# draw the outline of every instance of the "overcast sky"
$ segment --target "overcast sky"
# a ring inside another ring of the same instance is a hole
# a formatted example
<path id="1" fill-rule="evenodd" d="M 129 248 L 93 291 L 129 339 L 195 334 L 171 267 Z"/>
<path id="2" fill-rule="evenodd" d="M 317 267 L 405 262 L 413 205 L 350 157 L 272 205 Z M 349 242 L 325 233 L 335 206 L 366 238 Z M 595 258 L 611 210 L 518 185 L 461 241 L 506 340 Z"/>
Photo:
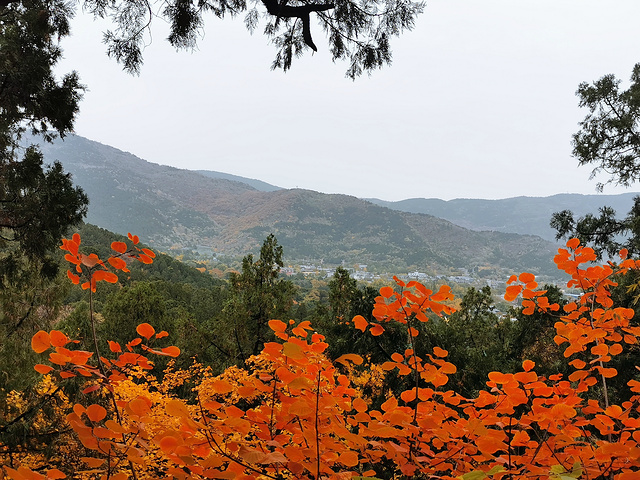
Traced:
<path id="1" fill-rule="evenodd" d="M 624 80 L 625 89 L 634 63 L 640 62 L 640 0 L 429 0 L 414 30 L 393 41 L 394 64 L 354 82 L 345 78 L 346 63 L 332 63 L 322 31 L 316 26 L 313 32 L 319 53 L 304 55 L 287 74 L 269 69 L 276 50 L 261 33 L 248 34 L 241 20 L 209 18 L 197 52 L 174 51 L 164 39 L 163 25 L 156 21 L 140 77 L 132 77 L 106 56 L 101 39 L 103 25 L 80 13 L 73 25 L 72 37 L 62 40 L 65 57 L 60 72 L 76 69 L 88 88 L 75 129 L 78 134 L 129 152 L 151 162 L 191 169 L 207 169 L 259 179 L 279 186 L 394 200 L 416 197 L 497 199 L 518 196 L 546 196 L 558 193 L 595 193 L 595 181 L 589 181 L 590 168 L 580 167 L 571 155 L 571 136 L 587 112 L 579 109 L 575 92 L 579 83 L 613 73 Z M 628 190 L 606 186 L 604 193 L 621 193 Z"/>

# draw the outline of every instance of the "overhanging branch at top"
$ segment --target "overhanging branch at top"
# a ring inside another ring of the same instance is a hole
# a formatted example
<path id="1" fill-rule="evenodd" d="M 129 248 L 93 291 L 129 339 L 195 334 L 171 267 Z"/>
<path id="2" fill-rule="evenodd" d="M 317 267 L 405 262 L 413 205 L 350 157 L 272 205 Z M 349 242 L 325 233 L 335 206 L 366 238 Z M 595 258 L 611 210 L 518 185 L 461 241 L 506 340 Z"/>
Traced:
<path id="1" fill-rule="evenodd" d="M 301 18 L 303 26 L 303 37 L 305 44 L 315 51 L 318 50 L 312 39 L 310 29 L 310 13 L 324 11 L 332 9 L 336 6 L 332 3 L 326 4 L 312 4 L 300 6 L 287 6 L 285 0 L 280 3 L 276 0 L 261 0 L 266 8 L 268 13 L 279 18 Z"/>

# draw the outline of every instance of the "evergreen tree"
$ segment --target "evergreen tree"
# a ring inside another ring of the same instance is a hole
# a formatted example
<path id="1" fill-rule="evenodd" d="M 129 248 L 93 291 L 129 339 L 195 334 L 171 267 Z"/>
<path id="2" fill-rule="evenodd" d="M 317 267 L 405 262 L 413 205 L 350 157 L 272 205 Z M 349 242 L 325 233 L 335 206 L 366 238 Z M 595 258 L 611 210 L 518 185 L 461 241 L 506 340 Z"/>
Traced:
<path id="1" fill-rule="evenodd" d="M 268 325 L 269 320 L 285 318 L 292 305 L 295 289 L 293 283 L 279 277 L 280 270 L 283 266 L 282 256 L 283 252 L 282 246 L 278 244 L 276 237 L 271 233 L 266 239 L 261 247 L 259 260 L 254 261 L 252 253 L 243 258 L 241 273 L 232 273 L 230 277 L 230 293 L 223 312 L 231 326 L 228 341 L 230 345 L 229 350 L 236 352 L 237 360 L 243 362 L 251 355 L 255 355 L 260 352 L 270 332 Z"/>
<path id="2" fill-rule="evenodd" d="M 42 155 L 35 146 L 24 146 L 22 137 L 25 132 L 42 135 L 46 141 L 57 135 L 63 135 L 71 131 L 83 89 L 75 72 L 69 73 L 58 80 L 52 72 L 62 53 L 56 41 L 69 33 L 68 19 L 72 13 L 67 3 L 59 0 L 32 0 L 12 3 L 0 11 L 0 339 L 0 356 L 3 360 L 0 370 L 20 375 L 13 353 L 28 344 L 34 328 L 47 328 L 55 318 L 62 294 L 52 281 L 57 275 L 57 262 L 52 254 L 69 227 L 83 219 L 89 201 L 80 188 L 75 187 L 59 163 L 48 166 L 44 165 Z M 30 378 L 31 374 L 24 374 L 22 378 Z"/>
<path id="3" fill-rule="evenodd" d="M 620 81 L 613 75 L 606 75 L 592 84 L 583 83 L 579 86 L 577 94 L 580 99 L 580 107 L 586 108 L 590 111 L 580 125 L 581 129 L 573 137 L 573 155 L 577 158 L 580 165 L 595 165 L 592 173 L 592 177 L 603 171 L 611 176 L 606 183 L 629 186 L 640 180 L 640 63 L 634 66 L 631 77 L 631 84 L 627 90 L 620 90 Z M 551 227 L 557 230 L 557 239 L 576 237 L 580 239 L 582 244 L 586 244 L 594 248 L 599 257 L 606 255 L 613 256 L 622 248 L 627 248 L 631 254 L 637 254 L 640 250 L 640 198 L 636 197 L 632 208 L 625 218 L 619 219 L 613 209 L 606 206 L 599 209 L 599 215 L 592 214 L 576 219 L 571 211 L 566 210 L 552 214 Z M 597 189 L 602 191 L 604 183 L 597 183 Z"/>

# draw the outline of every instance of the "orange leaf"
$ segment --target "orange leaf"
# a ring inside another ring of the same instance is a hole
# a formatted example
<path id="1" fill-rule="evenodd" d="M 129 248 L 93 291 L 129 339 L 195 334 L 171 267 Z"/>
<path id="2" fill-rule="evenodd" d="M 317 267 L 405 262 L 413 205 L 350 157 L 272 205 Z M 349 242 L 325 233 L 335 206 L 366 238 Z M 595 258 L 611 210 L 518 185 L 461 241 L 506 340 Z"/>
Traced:
<path id="1" fill-rule="evenodd" d="M 61 332 L 56 330 L 52 330 L 50 333 L 50 341 L 52 346 L 57 347 L 62 347 L 68 343 L 69 339 L 65 334 Z"/>
<path id="2" fill-rule="evenodd" d="M 433 353 L 438 357 L 443 358 L 447 356 L 448 356 L 448 351 L 436 346 L 436 347 L 433 348 Z"/>
<path id="3" fill-rule="evenodd" d="M 178 439 L 172 436 L 164 436 L 160 441 L 160 447 L 163 451 L 164 452 L 169 454 L 174 452 L 175 448 L 179 445 Z"/>
<path id="4" fill-rule="evenodd" d="M 559 420 L 564 417 L 565 418 L 573 418 L 576 414 L 576 410 L 569 405 L 563 404 L 557 404 L 552 407 L 551 411 L 551 415 Z"/>
<path id="5" fill-rule="evenodd" d="M 273 319 L 275 320 L 270 320 L 268 323 L 269 327 L 275 332 L 284 332 L 288 325 L 280 320 Z"/>
<path id="6" fill-rule="evenodd" d="M 52 371 L 53 369 L 53 367 L 41 364 L 36 364 L 34 367 L 34 371 L 35 369 L 38 373 L 45 374 L 46 374 Z"/>
<path id="7" fill-rule="evenodd" d="M 151 264 L 153 263 L 153 259 L 150 257 L 144 254 L 140 254 L 138 257 L 138 260 L 145 264 Z"/>
<path id="8" fill-rule="evenodd" d="M 33 350 L 37 353 L 41 353 L 47 350 L 51 345 L 50 339 L 50 335 L 46 332 L 42 330 L 40 330 L 32 337 L 31 346 Z"/>
<path id="9" fill-rule="evenodd" d="M 613 355 L 617 355 L 623 352 L 623 348 L 620 344 L 616 343 L 615 342 L 609 349 L 609 354 Z"/>
<path id="10" fill-rule="evenodd" d="M 118 257 L 110 257 L 108 260 L 109 264 L 114 268 L 118 270 L 121 270 L 126 271 L 126 262 L 122 259 Z"/>
<path id="11" fill-rule="evenodd" d="M 61 471 L 55 468 L 47 470 L 46 478 L 50 479 L 55 479 L 53 480 L 59 479 L 66 478 L 66 475 Z"/>
<path id="12" fill-rule="evenodd" d="M 310 415 L 315 412 L 315 407 L 311 404 L 310 404 L 304 399 L 299 399 L 292 404 L 289 408 L 289 413 L 296 416 L 301 417 L 306 417 Z"/>
<path id="13" fill-rule="evenodd" d="M 413 389 L 403 391 L 400 396 L 400 397 L 404 402 L 408 403 L 414 401 L 416 398 L 416 392 L 415 388 L 411 388 Z"/>
<path id="14" fill-rule="evenodd" d="M 567 247 L 573 250 L 575 250 L 580 244 L 580 242 L 578 238 L 573 238 L 569 240 L 568 240 L 566 244 Z"/>
<path id="15" fill-rule="evenodd" d="M 163 348 L 160 350 L 165 354 L 171 357 L 176 357 L 180 355 L 180 350 L 178 347 L 174 346 L 171 346 Z"/>
<path id="16" fill-rule="evenodd" d="M 380 288 L 380 293 L 382 297 L 386 298 L 390 298 L 393 294 L 394 292 L 392 287 L 387 286 Z"/>
<path id="17" fill-rule="evenodd" d="M 345 365 L 348 365 L 347 361 L 349 361 L 357 365 L 361 365 L 363 362 L 363 360 L 361 356 L 354 354 L 343 354 L 334 361 L 341 363 Z"/>
<path id="18" fill-rule="evenodd" d="M 376 336 L 380 336 L 385 331 L 383 327 L 382 326 L 378 324 L 374 324 L 371 328 L 370 331 L 371 335 Z"/>
<path id="19" fill-rule="evenodd" d="M 156 339 L 160 339 L 169 336 L 168 332 L 166 331 L 162 331 L 156 334 Z"/>
<path id="20" fill-rule="evenodd" d="M 127 247 L 126 243 L 118 241 L 115 241 L 111 243 L 111 248 L 117 252 L 122 254 L 126 252 L 127 251 Z"/>
<path id="21" fill-rule="evenodd" d="M 93 385 L 82 390 L 83 395 L 84 394 L 87 394 L 100 389 L 101 387 L 101 385 Z"/>
<path id="22" fill-rule="evenodd" d="M 367 320 L 362 316 L 358 315 L 353 318 L 353 321 L 356 329 L 363 331 L 361 332 L 365 332 L 366 328 L 367 328 L 368 324 Z"/>
<path id="23" fill-rule="evenodd" d="M 535 366 L 535 362 L 534 362 L 530 360 L 524 360 L 522 364 L 524 371 L 527 372 L 531 371 Z"/>
<path id="24" fill-rule="evenodd" d="M 224 394 L 228 393 L 234 390 L 234 388 L 228 381 L 224 380 L 216 380 L 214 381 L 213 381 L 211 386 L 213 390 L 215 393 Z"/>
<path id="25" fill-rule="evenodd" d="M 527 284 L 535 281 L 535 277 L 533 274 L 525 272 L 524 272 L 519 275 L 519 279 L 522 283 Z"/>
<path id="26" fill-rule="evenodd" d="M 228 416 L 236 418 L 240 418 L 244 416 L 245 412 L 241 409 L 233 405 L 224 408 L 225 412 Z"/>
<path id="27" fill-rule="evenodd" d="M 601 343 L 597 345 L 596 345 L 591 348 L 591 352 L 593 355 L 602 356 L 607 354 L 608 352 L 608 347 L 605 343 Z"/>
<path id="28" fill-rule="evenodd" d="M 141 248 L 142 252 L 151 258 L 155 258 L 155 253 L 149 249 L 145 248 Z"/>
<path id="29" fill-rule="evenodd" d="M 189 415 L 189 411 L 186 405 L 182 401 L 178 400 L 169 400 L 166 405 L 165 408 L 168 415 L 187 418 Z"/>
<path id="30" fill-rule="evenodd" d="M 116 283 L 118 280 L 118 276 L 115 274 L 111 272 L 104 270 L 99 270 L 94 273 L 93 277 L 96 282 L 99 281 L 105 281 L 109 283 Z"/>
<path id="31" fill-rule="evenodd" d="M 347 451 L 342 453 L 338 459 L 340 463 L 348 467 L 353 467 L 359 464 L 359 457 L 357 452 L 351 451 Z"/>
<path id="32" fill-rule="evenodd" d="M 478 448 L 482 453 L 487 454 L 492 454 L 499 450 L 505 450 L 505 444 L 501 439 L 497 437 L 498 433 L 491 435 L 492 431 L 489 431 L 487 435 L 482 435 L 476 439 L 476 444 Z"/>
<path id="33" fill-rule="evenodd" d="M 523 287 L 520 285 L 511 285 L 506 288 L 505 296 L 504 294 L 504 299 L 509 302 L 514 301 L 520 293 L 521 292 Z"/>
<path id="34" fill-rule="evenodd" d="M 68 278 L 72 281 L 72 283 L 77 285 L 80 281 L 80 277 L 69 270 L 67 270 L 67 274 Z"/>
<path id="35" fill-rule="evenodd" d="M 130 233 L 128 233 L 128 237 L 133 243 L 135 245 L 139 243 L 139 239 L 137 235 L 133 235 Z"/>
<path id="36" fill-rule="evenodd" d="M 142 323 L 137 326 L 136 331 L 138 334 L 146 338 L 146 339 L 150 339 L 155 333 L 155 330 L 150 324 L 146 323 Z"/>
<path id="37" fill-rule="evenodd" d="M 105 461 L 104 459 L 95 458 L 91 457 L 81 457 L 80 459 L 90 467 L 93 468 L 97 468 L 103 465 Z"/>
<path id="38" fill-rule="evenodd" d="M 89 419 L 93 422 L 98 422 L 102 420 L 106 417 L 107 412 L 105 408 L 101 406 L 96 404 L 89 405 L 86 410 L 86 413 Z"/>
<path id="39" fill-rule="evenodd" d="M 368 409 L 368 405 L 367 404 L 362 398 L 357 397 L 352 400 L 352 407 L 358 412 L 364 412 Z"/>
<path id="40" fill-rule="evenodd" d="M 109 343 L 109 347 L 112 352 L 122 352 L 122 350 L 120 344 L 116 342 L 109 340 L 108 343 Z"/>

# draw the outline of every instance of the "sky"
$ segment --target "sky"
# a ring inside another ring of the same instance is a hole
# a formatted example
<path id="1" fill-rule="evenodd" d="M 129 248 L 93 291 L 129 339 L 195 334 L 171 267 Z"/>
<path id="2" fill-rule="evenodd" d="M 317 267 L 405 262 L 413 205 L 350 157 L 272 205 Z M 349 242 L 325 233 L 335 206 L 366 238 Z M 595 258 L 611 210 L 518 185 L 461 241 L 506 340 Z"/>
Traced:
<path id="1" fill-rule="evenodd" d="M 596 180 L 589 180 L 591 168 L 578 166 L 571 154 L 571 137 L 587 112 L 579 108 L 575 92 L 580 82 L 591 82 L 610 72 L 622 80 L 625 89 L 634 64 L 640 61 L 639 0 L 429 0 L 414 29 L 393 40 L 393 64 L 353 82 L 344 76 L 348 64 L 331 60 L 324 34 L 317 25 L 312 31 L 319 52 L 296 59 L 290 72 L 270 71 L 276 48 L 259 31 L 250 36 L 241 19 L 208 18 L 197 51 L 176 51 L 165 40 L 167 27 L 156 20 L 144 54 L 145 63 L 139 76 L 131 76 L 106 55 L 101 39 L 105 24 L 80 11 L 72 26 L 72 36 L 61 40 L 65 57 L 57 71 L 77 70 L 87 88 L 74 131 L 81 136 L 127 151 L 151 162 L 180 168 L 213 170 L 257 179 L 285 188 L 299 188 L 393 201 L 409 198 L 472 198 L 495 199 L 522 196 L 546 196 L 562 193 L 596 194 Z M 606 185 L 604 195 L 640 190 L 640 184 L 628 189 Z"/>

